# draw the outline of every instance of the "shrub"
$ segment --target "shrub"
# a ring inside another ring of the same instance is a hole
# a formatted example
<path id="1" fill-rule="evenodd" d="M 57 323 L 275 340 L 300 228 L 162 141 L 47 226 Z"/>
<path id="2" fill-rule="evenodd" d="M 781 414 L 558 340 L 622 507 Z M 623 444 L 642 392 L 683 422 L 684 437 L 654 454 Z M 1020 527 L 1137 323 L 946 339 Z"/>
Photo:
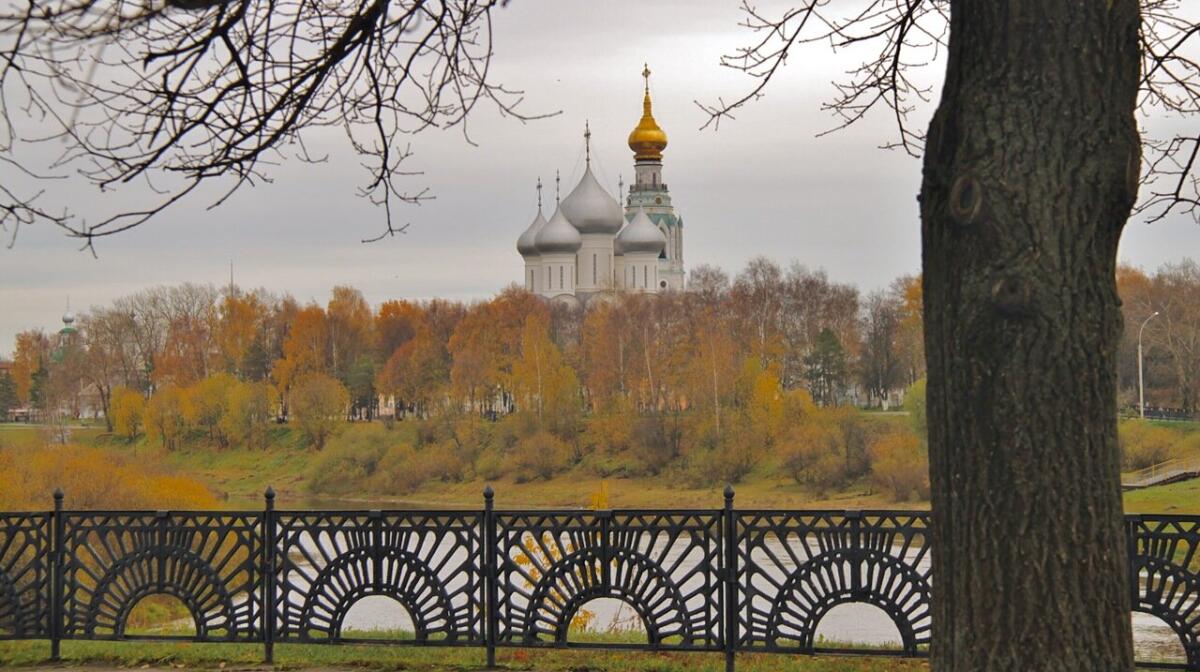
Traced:
<path id="1" fill-rule="evenodd" d="M 487 481 L 493 481 L 502 477 L 506 471 L 506 462 L 498 450 L 493 449 L 482 452 L 475 462 L 475 472 L 478 477 Z"/>
<path id="2" fill-rule="evenodd" d="M 851 408 L 825 408 L 812 411 L 804 423 L 791 429 L 781 443 L 781 466 L 798 484 L 810 486 L 820 495 L 844 486 L 850 481 L 868 473 L 871 467 L 871 454 L 868 448 L 870 435 L 859 413 Z"/>
<path id="3" fill-rule="evenodd" d="M 375 490 L 394 495 L 402 495 L 414 492 L 432 481 L 456 481 L 461 479 L 465 466 L 451 446 L 442 444 L 417 448 L 401 443 L 388 449 L 379 463 L 376 477 L 372 481 Z"/>
<path id="4" fill-rule="evenodd" d="M 390 447 L 381 458 L 377 476 L 373 479 L 374 489 L 391 494 L 408 494 L 419 488 L 426 480 L 426 475 L 418 468 L 417 461 L 418 451 L 409 445 L 402 444 Z"/>
<path id="5" fill-rule="evenodd" d="M 140 462 L 128 461 L 122 456 L 109 450 L 81 445 L 8 448 L 0 453 L 0 481 L 8 485 L 0 489 L 0 510 L 46 509 L 50 504 L 54 488 L 62 488 L 66 496 L 65 505 L 71 509 L 210 509 L 216 507 L 216 498 L 204 485 L 189 477 L 155 473 Z"/>
<path id="6" fill-rule="evenodd" d="M 641 461 L 645 473 L 658 474 L 669 464 L 680 455 L 683 438 L 682 424 L 679 413 L 655 413 L 637 420 L 633 428 L 631 439 L 631 446 Z"/>
<path id="7" fill-rule="evenodd" d="M 892 432 L 876 440 L 871 447 L 873 459 L 871 481 L 874 486 L 887 493 L 893 501 L 927 500 L 930 495 L 928 458 L 921 452 L 921 442 L 916 434 L 905 432 Z"/>
<path id="8" fill-rule="evenodd" d="M 822 496 L 833 489 L 840 488 L 846 482 L 845 475 L 844 462 L 839 450 L 837 434 L 831 428 L 810 424 L 794 429 L 785 439 L 782 466 L 797 484 L 810 486 L 818 495 Z"/>
<path id="9" fill-rule="evenodd" d="M 309 474 L 308 488 L 314 493 L 338 496 L 356 492 L 361 493 L 368 480 L 377 472 L 383 459 L 389 448 L 389 433 L 382 426 L 370 425 L 356 425 L 331 440 L 322 455 L 314 461 Z"/>
<path id="10" fill-rule="evenodd" d="M 1172 430 L 1154 425 L 1140 420 L 1128 420 L 1120 422 L 1118 435 L 1122 456 L 1123 468 L 1132 471 L 1148 467 L 1166 461 L 1175 455 L 1175 445 L 1179 440 L 1179 435 Z"/>
<path id="11" fill-rule="evenodd" d="M 514 456 L 514 464 L 517 482 L 528 482 L 539 478 L 548 479 L 568 466 L 571 452 L 570 447 L 566 443 L 549 432 L 541 431 L 520 442 Z"/>

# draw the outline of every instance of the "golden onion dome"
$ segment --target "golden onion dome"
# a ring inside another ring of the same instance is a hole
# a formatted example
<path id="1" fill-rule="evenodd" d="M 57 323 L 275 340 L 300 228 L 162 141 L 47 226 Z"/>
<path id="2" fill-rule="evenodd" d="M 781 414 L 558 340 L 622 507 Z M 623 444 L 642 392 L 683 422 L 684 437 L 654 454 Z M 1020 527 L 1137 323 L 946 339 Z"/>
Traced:
<path id="1" fill-rule="evenodd" d="M 662 152 L 667 146 L 668 142 L 666 134 L 658 125 L 652 114 L 652 106 L 648 84 L 650 73 L 647 65 L 642 74 L 646 81 L 643 105 L 643 114 L 638 124 L 629 135 L 628 142 L 629 147 L 634 151 L 636 160 L 647 160 L 662 161 Z"/>

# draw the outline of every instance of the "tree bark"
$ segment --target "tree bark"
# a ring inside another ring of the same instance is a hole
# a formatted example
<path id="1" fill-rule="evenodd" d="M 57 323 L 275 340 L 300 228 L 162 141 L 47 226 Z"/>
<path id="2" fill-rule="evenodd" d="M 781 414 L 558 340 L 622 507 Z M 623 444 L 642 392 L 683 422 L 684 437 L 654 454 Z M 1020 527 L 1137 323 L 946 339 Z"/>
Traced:
<path id="1" fill-rule="evenodd" d="M 952 0 L 948 67 L 942 97 L 928 134 L 921 199 L 934 550 L 932 667 L 936 670 L 1132 670 L 1130 591 L 1122 516 L 1117 437 L 1116 359 L 1122 321 L 1115 280 L 1117 243 L 1134 201 L 1141 155 L 1134 114 L 1139 75 L 1138 0 Z"/>

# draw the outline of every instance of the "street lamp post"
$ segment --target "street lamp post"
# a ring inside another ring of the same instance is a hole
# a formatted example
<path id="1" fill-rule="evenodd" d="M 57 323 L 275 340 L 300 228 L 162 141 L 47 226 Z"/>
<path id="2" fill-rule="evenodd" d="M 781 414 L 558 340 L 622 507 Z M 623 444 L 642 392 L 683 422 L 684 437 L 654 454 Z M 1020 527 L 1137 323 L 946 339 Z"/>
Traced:
<path id="1" fill-rule="evenodd" d="M 1145 418 L 1144 390 L 1143 361 L 1142 334 L 1146 325 L 1150 320 L 1159 315 L 1159 311 L 1155 311 L 1143 321 L 1138 334 L 1138 350 L 1137 354 L 1138 360 L 1139 409 L 1141 419 Z"/>

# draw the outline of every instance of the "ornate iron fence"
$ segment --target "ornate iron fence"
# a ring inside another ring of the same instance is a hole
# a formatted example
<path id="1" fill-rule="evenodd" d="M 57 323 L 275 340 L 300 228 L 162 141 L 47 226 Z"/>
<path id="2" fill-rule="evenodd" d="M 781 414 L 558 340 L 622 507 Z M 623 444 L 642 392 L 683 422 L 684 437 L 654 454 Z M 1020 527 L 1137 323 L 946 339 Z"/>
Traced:
<path id="1" fill-rule="evenodd" d="M 276 642 L 325 643 L 367 642 L 484 648 L 491 667 L 498 647 L 615 647 L 636 649 L 723 652 L 730 670 L 737 652 L 864 653 L 918 657 L 927 655 L 931 630 L 929 513 L 908 511 L 737 511 L 729 488 L 722 508 L 709 510 L 495 511 L 490 487 L 477 511 L 277 511 L 270 490 L 259 512 L 64 512 L 59 492 L 52 512 L 0 513 L 0 639 L 48 639 L 55 659 L 63 639 L 171 639 L 260 643 L 269 663 Z M 1159 618 L 1178 637 L 1187 660 L 1177 663 L 1145 662 L 1145 666 L 1200 670 L 1200 516 L 1128 516 L 1127 531 L 1133 609 Z M 861 602 L 881 609 L 897 627 L 899 647 L 838 649 L 817 636 L 818 625 L 835 607 Z M 646 641 L 573 641 L 572 624 L 586 604 L 598 598 L 618 599 L 632 608 Z M 413 628 L 410 639 L 385 639 L 348 631 L 344 621 L 355 602 L 370 596 L 390 597 L 406 611 Z M 194 635 L 144 634 L 128 630 L 130 614 L 145 597 L 171 595 L 186 607 L 194 624 Z"/>

